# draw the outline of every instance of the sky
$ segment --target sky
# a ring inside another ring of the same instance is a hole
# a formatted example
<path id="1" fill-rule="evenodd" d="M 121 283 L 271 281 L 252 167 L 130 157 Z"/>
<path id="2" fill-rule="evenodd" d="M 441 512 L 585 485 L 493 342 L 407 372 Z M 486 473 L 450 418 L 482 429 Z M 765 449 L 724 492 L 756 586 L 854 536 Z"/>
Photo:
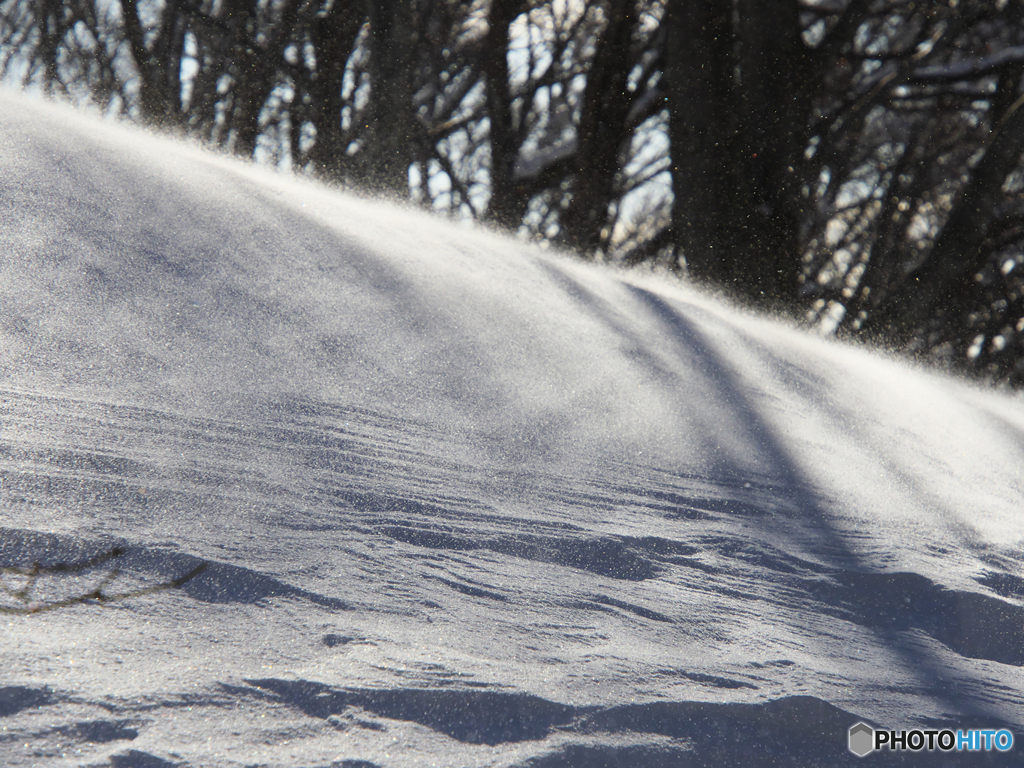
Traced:
<path id="1" fill-rule="evenodd" d="M 0 606 L 0 763 L 6 766 L 622 766 L 903 764 L 929 756 L 884 752 L 859 759 L 847 751 L 847 729 L 861 720 L 877 728 L 1024 728 L 1024 524 L 1024 406 L 1018 395 L 989 391 L 745 311 L 666 275 L 601 267 L 414 210 L 385 204 L 10 92 L 0 100 L 0 564 L 5 570 Z M 204 563 L 205 570 L 179 588 L 28 613 L 100 588 L 108 595 L 131 594 L 182 576 Z M 27 577 L 11 569 L 81 562 L 116 547 L 124 553 L 92 568 Z M 944 755 L 953 764 L 1013 764 L 1011 751 Z"/>

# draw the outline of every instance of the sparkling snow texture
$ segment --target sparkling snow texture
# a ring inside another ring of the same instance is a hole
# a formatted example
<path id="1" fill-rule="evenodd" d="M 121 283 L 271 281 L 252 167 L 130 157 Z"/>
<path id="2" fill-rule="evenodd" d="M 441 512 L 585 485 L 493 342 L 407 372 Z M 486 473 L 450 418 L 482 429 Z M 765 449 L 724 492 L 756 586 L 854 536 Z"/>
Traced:
<path id="1" fill-rule="evenodd" d="M 600 268 L 409 210 L 363 199 L 19 95 L 0 92 L 0 567 L 77 561 L 122 543 L 113 593 L 171 580 L 206 560 L 207 571 L 180 588 L 105 605 L 92 603 L 28 615 L 0 614 L 0 764 L 6 766 L 347 766 L 521 766 L 526 767 L 894 764 L 887 754 L 856 759 L 846 751 L 846 729 L 861 719 L 885 727 L 1009 727 L 1021 741 L 1010 755 L 988 755 L 986 764 L 1009 764 L 1024 748 L 1024 406 L 1020 397 L 987 392 L 743 312 L 668 278 Z M 43 602 L 89 591 L 110 569 L 40 578 L 34 597 Z"/>

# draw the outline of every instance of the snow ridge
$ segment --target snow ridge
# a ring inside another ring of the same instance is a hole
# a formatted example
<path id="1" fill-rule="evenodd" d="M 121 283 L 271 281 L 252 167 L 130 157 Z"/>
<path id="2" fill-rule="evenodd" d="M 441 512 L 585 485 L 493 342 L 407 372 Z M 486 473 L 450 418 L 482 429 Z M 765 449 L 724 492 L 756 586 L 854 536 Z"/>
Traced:
<path id="1" fill-rule="evenodd" d="M 0 98 L 0 569 L 79 562 L 119 547 L 124 554 L 72 577 L 48 574 L 31 585 L 42 602 L 83 595 L 107 579 L 121 591 L 141 589 L 208 566 L 183 586 L 124 601 L 1 617 L 0 760 L 5 766 L 531 766 L 860 765 L 846 749 L 846 730 L 859 720 L 885 727 L 1002 727 L 1024 733 L 1024 526 L 1024 409 L 1019 398 L 976 389 L 746 313 L 668 279 L 609 270 L 222 158 L 176 142 L 11 94 Z M 956 764 L 999 764 L 995 753 L 956 756 Z M 868 758 L 907 765 L 928 757 L 895 754 Z M 25 576 L 6 571 L 7 597 L 23 588 Z"/>

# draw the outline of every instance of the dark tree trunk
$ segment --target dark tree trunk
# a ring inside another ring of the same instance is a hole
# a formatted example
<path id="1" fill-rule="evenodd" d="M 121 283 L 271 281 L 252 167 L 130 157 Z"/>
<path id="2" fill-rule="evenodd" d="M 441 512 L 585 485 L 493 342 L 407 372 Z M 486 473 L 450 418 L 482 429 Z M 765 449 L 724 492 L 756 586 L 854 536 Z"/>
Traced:
<path id="1" fill-rule="evenodd" d="M 738 77 L 734 84 L 734 105 L 739 118 L 737 142 L 733 147 L 732 180 L 733 224 L 739 232 L 732 270 L 746 276 L 748 292 L 755 291 L 754 299 L 792 305 L 796 298 L 801 253 L 799 231 L 804 215 L 801 190 L 803 176 L 796 171 L 801 167 L 807 142 L 815 88 L 808 52 L 801 36 L 798 4 L 792 0 L 738 0 L 736 15 Z"/>
<path id="2" fill-rule="evenodd" d="M 522 190 L 517 189 L 515 167 L 519 154 L 519 133 L 512 107 L 508 61 L 509 27 L 523 10 L 522 0 L 493 0 L 488 20 L 489 29 L 483 44 L 482 69 L 487 83 L 487 107 L 490 125 L 491 162 L 490 166 L 491 196 L 487 212 L 487 218 L 504 227 L 514 229 L 521 223 L 528 201 Z"/>
<path id="3" fill-rule="evenodd" d="M 309 88 L 310 99 L 309 117 L 316 131 L 315 142 L 307 158 L 318 175 L 331 180 L 342 181 L 346 174 L 349 142 L 341 123 L 344 100 L 342 96 L 343 80 L 347 63 L 352 54 L 363 19 L 362 14 L 355 11 L 350 3 L 338 2 L 324 15 L 313 20 L 310 30 L 316 61 Z"/>
<path id="4" fill-rule="evenodd" d="M 364 115 L 365 128 L 361 135 L 361 147 L 358 160 L 362 184 L 374 190 L 404 198 L 409 192 L 409 168 L 413 160 L 413 143 L 416 136 L 414 97 L 418 40 L 418 29 L 415 3 L 410 0 L 395 0 L 386 3 L 371 0 L 368 4 L 370 63 L 369 69 L 371 97 Z"/>
<path id="5" fill-rule="evenodd" d="M 233 80 L 229 126 L 235 133 L 234 152 L 245 157 L 253 156 L 261 129 L 260 116 L 267 101 L 278 82 L 278 73 L 284 59 L 284 49 L 289 43 L 302 5 L 301 0 L 291 0 L 280 7 L 281 16 L 276 21 L 268 16 L 261 24 L 258 18 L 258 3 L 237 0 L 225 4 L 225 17 L 232 32 L 229 55 L 229 71 Z"/>
<path id="6" fill-rule="evenodd" d="M 51 95 L 54 84 L 59 83 L 59 75 L 57 61 L 59 45 L 66 31 L 62 10 L 62 3 L 58 0 L 39 0 L 38 22 L 40 39 L 39 44 L 39 57 L 42 61 L 44 72 L 43 87 L 46 94 Z"/>
<path id="7" fill-rule="evenodd" d="M 802 214 L 797 171 L 806 141 L 813 96 L 807 52 L 801 37 L 797 3 L 787 0 L 672 0 L 666 10 L 665 85 L 669 110 L 674 201 L 672 215 L 673 239 L 686 260 L 688 272 L 696 278 L 730 286 L 749 299 L 765 304 L 793 303 L 799 266 L 799 226 Z"/>
<path id="8" fill-rule="evenodd" d="M 145 43 L 145 34 L 138 15 L 138 3 L 134 0 L 122 0 L 125 33 L 139 77 L 139 105 L 144 121 L 167 128 L 183 125 L 186 119 L 182 102 L 181 63 L 186 33 L 190 23 L 195 21 L 195 9 L 182 9 L 176 4 L 169 4 L 163 11 L 158 29 L 150 46 Z"/>
<path id="9" fill-rule="evenodd" d="M 730 253 L 733 247 L 733 190 L 729 189 L 733 173 L 731 147 L 735 134 L 735 114 L 732 110 L 732 3 L 728 0 L 670 0 L 665 11 L 664 76 L 670 120 L 671 167 L 673 184 L 672 237 L 686 261 L 687 269 L 696 279 L 730 282 Z"/>
<path id="10" fill-rule="evenodd" d="M 577 134 L 578 144 L 572 159 L 573 192 L 571 201 L 561 218 L 559 240 L 586 257 L 593 255 L 605 238 L 610 206 L 616 196 L 616 184 L 624 144 L 629 140 L 630 132 L 627 121 L 631 104 L 627 90 L 627 83 L 632 61 L 631 44 L 637 21 L 635 1 L 631 0 L 613 0 L 608 9 L 608 23 L 597 43 L 597 49 L 587 75 L 587 81 Z"/>
<path id="11" fill-rule="evenodd" d="M 231 93 L 231 112 L 229 125 L 233 130 L 235 135 L 233 151 L 243 157 L 253 157 L 260 131 L 259 117 L 273 84 L 267 81 L 266 73 L 261 65 L 262 51 L 246 46 L 244 42 L 234 57 L 231 72 L 234 81 Z"/>

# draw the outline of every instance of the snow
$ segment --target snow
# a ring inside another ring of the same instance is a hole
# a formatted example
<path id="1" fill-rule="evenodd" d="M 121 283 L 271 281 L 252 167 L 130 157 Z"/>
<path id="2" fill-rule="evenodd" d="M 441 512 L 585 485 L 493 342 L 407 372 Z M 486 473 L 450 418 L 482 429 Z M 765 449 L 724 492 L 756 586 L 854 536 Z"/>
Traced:
<path id="1" fill-rule="evenodd" d="M 122 544 L 110 592 L 126 592 L 174 579 L 205 561 L 208 569 L 178 589 L 30 614 L 0 614 L 0 762 L 6 766 L 531 766 L 838 765 L 858 761 L 846 750 L 846 729 L 861 719 L 881 727 L 1002 727 L 1024 734 L 1024 475 L 1024 406 L 1019 396 L 984 390 L 746 312 L 666 277 L 594 266 L 399 206 L 368 200 L 18 94 L 0 91 L 0 567 L 77 561 Z M 111 569 L 42 576 L 32 597 L 44 602 L 86 593 Z M 982 755 L 987 764 L 1014 761 L 1012 753 Z M 9 591 L 26 578 L 5 574 Z M 866 757 L 891 765 L 897 754 Z"/>

